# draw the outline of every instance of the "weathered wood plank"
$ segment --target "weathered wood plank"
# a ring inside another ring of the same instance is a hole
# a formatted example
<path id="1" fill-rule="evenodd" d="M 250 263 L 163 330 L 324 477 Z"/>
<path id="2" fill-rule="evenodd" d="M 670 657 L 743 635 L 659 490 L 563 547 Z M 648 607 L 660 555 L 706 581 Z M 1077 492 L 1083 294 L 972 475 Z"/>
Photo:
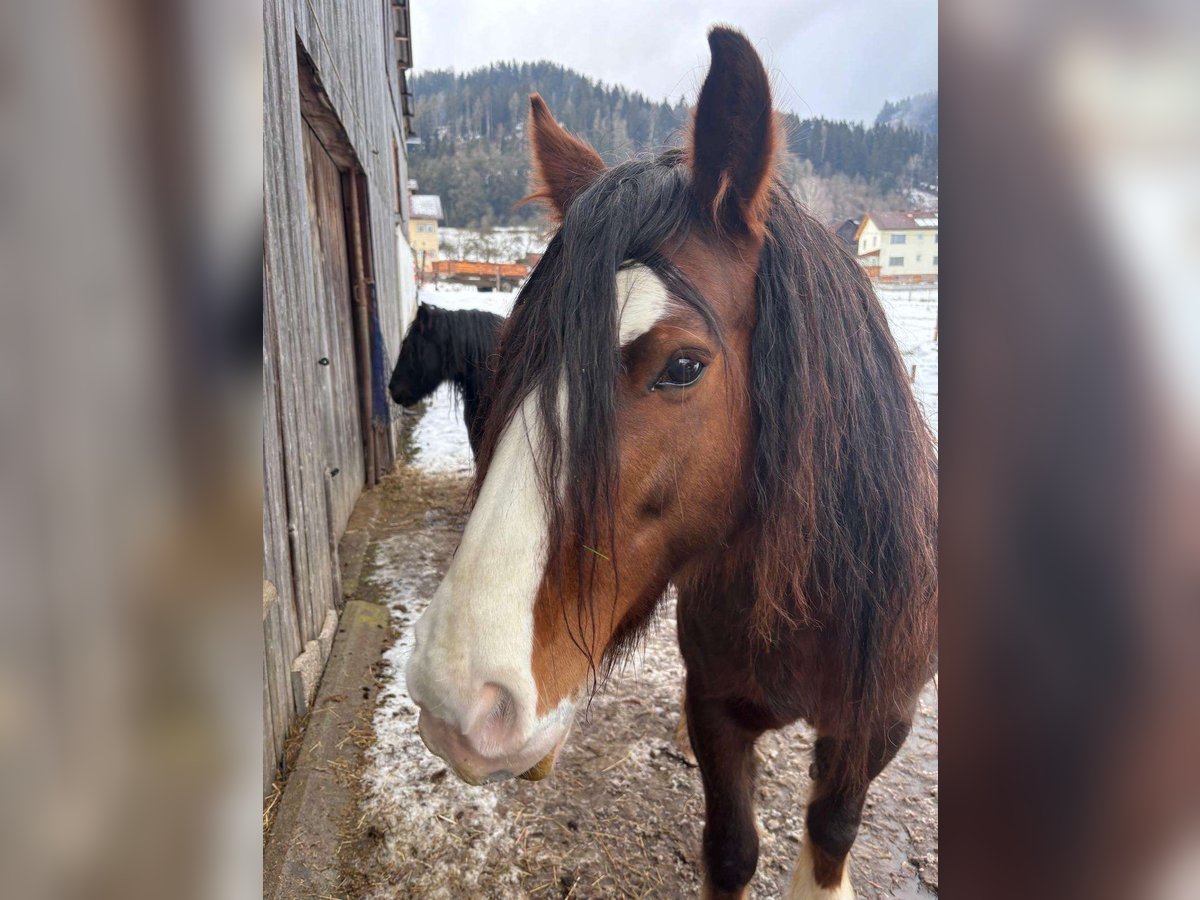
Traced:
<path id="1" fill-rule="evenodd" d="M 290 692 L 287 688 L 287 672 L 290 662 L 300 651 L 300 634 L 293 592 L 294 576 L 288 534 L 282 429 L 278 402 L 279 388 L 276 363 L 278 353 L 273 309 L 264 307 L 264 370 L 263 437 L 264 504 L 263 530 L 264 548 L 264 748 L 270 748 L 271 760 L 264 760 L 264 794 L 270 789 L 294 713 Z M 271 279 L 270 270 L 264 267 L 264 290 Z"/>
<path id="2" fill-rule="evenodd" d="M 332 606 L 331 572 L 326 525 L 324 470 L 319 449 L 320 417 L 312 343 L 316 282 L 309 231 L 306 184 L 303 174 L 303 143 L 295 44 L 285 29 L 270 33 L 264 103 L 267 169 L 265 176 L 267 243 L 266 261 L 274 275 L 266 303 L 274 310 L 279 352 L 279 382 L 287 387 L 280 398 L 289 520 L 295 577 L 294 592 L 302 643 L 313 639 L 323 623 L 325 611 Z M 283 21 L 290 22 L 291 5 L 273 0 L 271 4 L 287 11 Z"/>
<path id="3" fill-rule="evenodd" d="M 270 745 L 272 754 L 270 765 L 264 764 L 264 794 L 269 791 L 283 753 L 288 730 L 295 715 L 295 708 L 290 689 L 289 665 L 287 659 L 281 613 L 284 607 L 273 584 L 265 580 L 263 606 L 264 664 L 264 745 Z"/>
<path id="4" fill-rule="evenodd" d="M 263 664 L 263 690 L 264 694 L 263 725 L 264 729 L 263 740 L 263 791 L 264 797 L 269 794 L 282 752 L 279 741 L 279 733 L 273 715 L 268 682 L 268 656 L 264 653 Z"/>
<path id="5" fill-rule="evenodd" d="M 275 585 L 280 601 L 281 632 L 279 650 L 286 664 L 299 650 L 301 643 L 294 589 L 295 576 L 292 557 L 284 469 L 284 452 L 277 366 L 278 354 L 277 324 L 272 303 L 264 306 L 263 403 L 264 537 L 264 578 Z M 274 291 L 271 268 L 264 266 L 264 297 Z"/>

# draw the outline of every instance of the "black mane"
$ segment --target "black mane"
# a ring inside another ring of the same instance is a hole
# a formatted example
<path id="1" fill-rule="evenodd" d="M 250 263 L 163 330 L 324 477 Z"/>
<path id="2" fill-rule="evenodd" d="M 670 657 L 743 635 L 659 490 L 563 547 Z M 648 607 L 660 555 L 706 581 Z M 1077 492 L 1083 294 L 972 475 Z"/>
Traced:
<path id="1" fill-rule="evenodd" d="M 418 307 L 417 315 L 403 343 L 389 386 L 389 391 L 395 402 L 409 407 L 431 395 L 440 384 L 450 380 L 463 404 L 465 421 L 472 450 L 477 456 L 482 432 L 481 402 L 490 376 L 488 361 L 495 351 L 498 335 L 504 319 L 493 313 L 476 310 L 447 310 L 421 303 Z"/>

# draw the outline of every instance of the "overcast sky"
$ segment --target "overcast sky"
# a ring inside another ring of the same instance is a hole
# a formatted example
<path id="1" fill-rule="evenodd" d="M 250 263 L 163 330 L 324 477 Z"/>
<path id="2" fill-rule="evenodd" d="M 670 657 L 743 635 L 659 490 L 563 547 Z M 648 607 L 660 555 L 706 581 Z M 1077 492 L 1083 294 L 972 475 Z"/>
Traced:
<path id="1" fill-rule="evenodd" d="M 416 71 L 450 67 L 463 72 L 500 60 L 554 61 L 606 82 L 624 85 L 653 99 L 686 97 L 693 103 L 709 61 L 705 32 L 714 23 L 729 23 L 746 32 L 761 53 L 774 83 L 776 106 L 805 116 L 872 121 L 886 99 L 896 99 L 937 88 L 937 0 L 785 0 L 748 2 L 696 0 L 412 0 L 411 9 Z"/>

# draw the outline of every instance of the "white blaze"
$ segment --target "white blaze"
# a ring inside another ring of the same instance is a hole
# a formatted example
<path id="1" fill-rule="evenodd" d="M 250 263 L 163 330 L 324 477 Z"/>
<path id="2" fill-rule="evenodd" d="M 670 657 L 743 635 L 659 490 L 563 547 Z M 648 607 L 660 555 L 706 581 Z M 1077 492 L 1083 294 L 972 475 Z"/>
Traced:
<path id="1" fill-rule="evenodd" d="M 534 601 L 546 567 L 548 535 L 545 507 L 535 463 L 544 439 L 544 430 L 536 394 L 526 398 L 501 437 L 458 548 L 445 577 L 416 626 L 416 646 L 408 666 L 407 681 L 411 695 L 431 714 L 464 732 L 484 710 L 477 708 L 488 683 L 506 688 L 516 701 L 518 733 L 526 741 L 570 718 L 570 709 L 558 708 L 539 722 L 536 717 L 537 693 L 532 671 Z M 648 331 L 668 310 L 668 294 L 661 280 L 648 268 L 639 264 L 617 273 L 620 344 L 625 345 Z"/>
<path id="2" fill-rule="evenodd" d="M 669 295 L 663 282 L 652 270 L 643 265 L 635 265 L 618 272 L 616 279 L 620 346 L 624 346 L 646 333 L 666 314 L 669 306 Z"/>
<path id="3" fill-rule="evenodd" d="M 476 696 L 488 682 L 505 686 L 517 702 L 522 734 L 533 732 L 536 691 L 531 666 L 533 632 L 533 602 L 545 568 L 547 552 L 547 523 L 535 465 L 536 453 L 544 437 L 536 395 L 526 399 L 500 439 L 458 549 L 443 580 L 416 627 L 416 648 L 409 664 L 408 683 L 411 694 L 433 714 L 466 732 L 470 724 Z"/>

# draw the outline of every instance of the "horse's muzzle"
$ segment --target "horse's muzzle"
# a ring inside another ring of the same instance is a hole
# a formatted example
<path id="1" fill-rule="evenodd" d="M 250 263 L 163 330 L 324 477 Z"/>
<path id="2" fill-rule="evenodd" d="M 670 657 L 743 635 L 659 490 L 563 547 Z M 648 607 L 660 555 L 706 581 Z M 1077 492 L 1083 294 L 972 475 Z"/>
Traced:
<path id="1" fill-rule="evenodd" d="M 465 736 L 459 730 L 422 709 L 418 723 L 418 731 L 427 748 L 437 756 L 446 761 L 458 777 L 469 784 L 478 785 L 519 777 L 531 781 L 542 780 L 552 772 L 558 752 L 565 742 L 573 717 L 573 706 L 564 705 L 542 720 L 533 735 L 516 747 L 506 746 L 506 742 L 484 742 L 469 733 Z"/>
<path id="2" fill-rule="evenodd" d="M 418 401 L 414 396 L 404 389 L 389 386 L 389 393 L 395 403 L 401 406 L 408 407 L 415 405 Z"/>

